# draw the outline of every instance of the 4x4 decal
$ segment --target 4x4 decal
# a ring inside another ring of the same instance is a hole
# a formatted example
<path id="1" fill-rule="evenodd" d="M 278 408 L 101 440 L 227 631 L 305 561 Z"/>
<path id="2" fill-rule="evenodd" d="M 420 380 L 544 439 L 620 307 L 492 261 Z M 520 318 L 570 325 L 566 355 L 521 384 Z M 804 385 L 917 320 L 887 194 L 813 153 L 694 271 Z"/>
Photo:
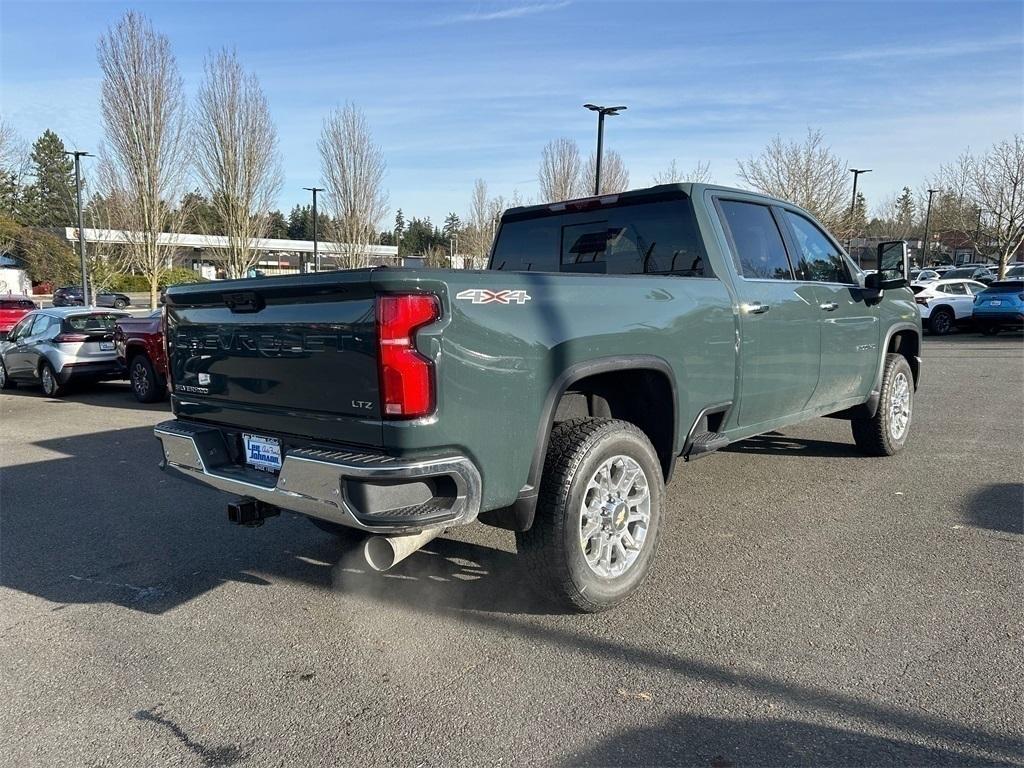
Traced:
<path id="1" fill-rule="evenodd" d="M 485 304 L 492 303 L 524 305 L 532 297 L 524 290 L 504 290 L 494 291 L 486 289 L 466 289 L 456 294 L 456 299 L 470 301 L 474 304 Z"/>

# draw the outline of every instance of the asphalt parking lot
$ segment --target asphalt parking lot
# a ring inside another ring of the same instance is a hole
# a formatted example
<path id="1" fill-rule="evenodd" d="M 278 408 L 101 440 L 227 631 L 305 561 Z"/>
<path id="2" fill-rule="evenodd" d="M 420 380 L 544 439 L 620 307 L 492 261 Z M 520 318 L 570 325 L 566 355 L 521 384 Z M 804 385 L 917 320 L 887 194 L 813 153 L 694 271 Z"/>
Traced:
<path id="1" fill-rule="evenodd" d="M 371 574 L 333 538 L 296 516 L 282 516 L 253 531 L 228 525 L 223 495 L 161 475 L 152 425 L 165 417 L 166 406 L 137 407 L 124 384 L 108 384 L 55 401 L 27 389 L 0 395 L 0 750 L 5 765 L 259 766 L 552 764 L 557 765 L 1024 765 L 1024 533 L 1024 341 L 1019 333 L 984 339 L 973 334 L 925 340 L 925 370 L 907 451 L 892 460 L 858 456 L 845 422 L 820 419 L 681 467 L 669 489 L 666 531 L 654 573 L 636 602 L 598 616 L 552 615 L 519 586 L 512 535 L 477 525 L 438 540 L 387 575 Z"/>

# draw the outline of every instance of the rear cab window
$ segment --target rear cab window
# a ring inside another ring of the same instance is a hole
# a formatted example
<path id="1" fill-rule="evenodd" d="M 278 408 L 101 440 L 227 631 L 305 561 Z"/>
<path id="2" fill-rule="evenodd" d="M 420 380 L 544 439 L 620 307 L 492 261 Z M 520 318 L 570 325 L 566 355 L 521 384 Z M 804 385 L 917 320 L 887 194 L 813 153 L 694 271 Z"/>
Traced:
<path id="1" fill-rule="evenodd" d="M 626 275 L 643 274 L 691 277 L 713 277 L 689 197 L 653 201 L 641 199 L 605 205 L 592 205 L 582 210 L 573 210 L 571 203 L 560 209 L 546 211 L 533 209 L 519 214 L 512 212 L 503 219 L 492 257 L 491 269 L 510 271 L 570 272 Z"/>
<path id="2" fill-rule="evenodd" d="M 36 308 L 35 304 L 30 300 L 22 300 L 0 299 L 0 310 L 32 310 Z"/>

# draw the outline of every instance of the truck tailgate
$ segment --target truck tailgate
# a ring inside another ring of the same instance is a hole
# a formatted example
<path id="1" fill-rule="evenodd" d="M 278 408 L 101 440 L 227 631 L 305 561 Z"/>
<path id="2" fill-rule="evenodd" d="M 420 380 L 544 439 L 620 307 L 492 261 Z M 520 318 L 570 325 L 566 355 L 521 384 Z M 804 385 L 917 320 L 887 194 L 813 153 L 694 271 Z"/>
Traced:
<path id="1" fill-rule="evenodd" d="M 380 442 L 380 407 L 374 297 L 368 270 L 307 277 L 302 283 L 282 277 L 174 288 L 166 296 L 166 326 L 170 381 L 175 412 L 181 416 L 265 432 L 283 432 L 311 438 L 336 441 L 342 433 L 347 442 L 376 445 Z"/>

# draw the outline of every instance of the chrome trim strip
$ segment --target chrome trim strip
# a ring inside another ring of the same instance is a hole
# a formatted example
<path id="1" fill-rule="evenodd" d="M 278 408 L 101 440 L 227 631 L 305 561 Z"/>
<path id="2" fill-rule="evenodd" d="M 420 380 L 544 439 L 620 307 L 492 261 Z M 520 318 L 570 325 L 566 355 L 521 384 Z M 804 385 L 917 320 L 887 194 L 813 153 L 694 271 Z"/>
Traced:
<path id="1" fill-rule="evenodd" d="M 175 471 L 185 478 L 232 494 L 251 497 L 268 504 L 372 533 L 406 533 L 434 527 L 450 527 L 473 522 L 479 513 L 482 496 L 482 481 L 478 470 L 468 458 L 459 456 L 406 462 L 392 457 L 380 457 L 380 462 L 331 459 L 324 451 L 296 449 L 285 454 L 281 470 L 276 477 L 266 473 L 267 483 L 254 482 L 260 472 L 231 465 L 225 466 L 227 458 L 219 429 L 170 420 L 156 425 L 153 432 L 162 444 L 164 456 L 162 468 Z M 357 518 L 344 494 L 344 480 L 349 477 L 364 480 L 412 480 L 440 476 L 452 477 L 457 489 L 455 518 L 436 523 L 400 525 L 366 525 Z M 339 451 L 340 456 L 356 457 Z"/>

